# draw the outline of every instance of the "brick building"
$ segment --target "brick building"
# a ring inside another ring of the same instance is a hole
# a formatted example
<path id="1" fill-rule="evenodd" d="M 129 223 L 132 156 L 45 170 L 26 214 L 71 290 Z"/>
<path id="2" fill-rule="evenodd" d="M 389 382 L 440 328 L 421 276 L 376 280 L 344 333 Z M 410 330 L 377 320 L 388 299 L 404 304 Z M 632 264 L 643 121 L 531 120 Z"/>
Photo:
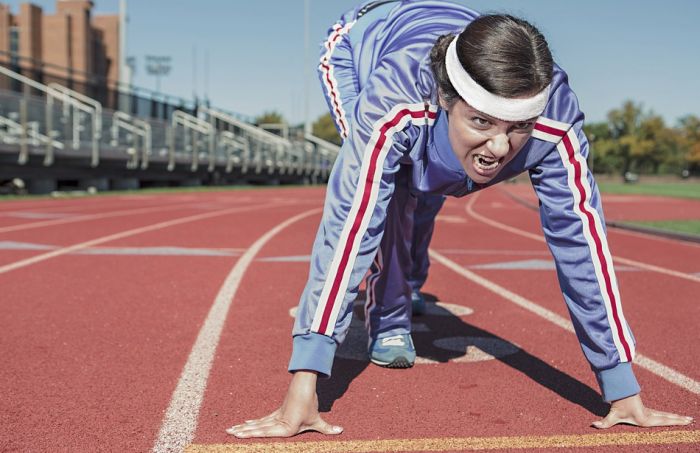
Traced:
<path id="1" fill-rule="evenodd" d="M 56 81 L 87 93 L 96 89 L 95 85 L 112 85 L 119 80 L 119 18 L 118 14 L 93 16 L 92 12 L 93 4 L 92 0 L 57 0 L 55 14 L 44 14 L 42 8 L 30 3 L 21 3 L 19 12 L 13 15 L 8 5 L 0 4 L 0 64 L 20 69 L 26 75 L 35 74 L 45 82 Z"/>

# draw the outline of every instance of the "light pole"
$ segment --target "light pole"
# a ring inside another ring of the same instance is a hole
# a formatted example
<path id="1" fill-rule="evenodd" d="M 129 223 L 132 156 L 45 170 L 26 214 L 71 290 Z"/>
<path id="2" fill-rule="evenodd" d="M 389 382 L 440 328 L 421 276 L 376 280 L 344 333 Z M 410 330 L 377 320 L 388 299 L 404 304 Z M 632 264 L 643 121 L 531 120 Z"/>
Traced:
<path id="1" fill-rule="evenodd" d="M 119 109 L 126 112 L 130 112 L 130 100 L 131 78 L 133 74 L 133 68 L 130 69 L 127 56 L 127 32 L 126 25 L 128 20 L 127 15 L 127 0 L 120 0 L 119 5 L 119 84 L 117 85 L 119 93 Z M 120 87 L 125 87 L 126 95 L 122 94 Z"/>
<path id="2" fill-rule="evenodd" d="M 156 76 L 156 92 L 160 94 L 160 80 L 161 76 L 168 75 L 171 69 L 171 56 L 146 56 L 146 67 L 148 74 Z"/>
<path id="3" fill-rule="evenodd" d="M 309 47 L 310 5 L 310 0 L 304 0 L 304 77 L 304 134 L 311 134 L 311 126 L 309 118 L 309 82 L 310 74 Z"/>

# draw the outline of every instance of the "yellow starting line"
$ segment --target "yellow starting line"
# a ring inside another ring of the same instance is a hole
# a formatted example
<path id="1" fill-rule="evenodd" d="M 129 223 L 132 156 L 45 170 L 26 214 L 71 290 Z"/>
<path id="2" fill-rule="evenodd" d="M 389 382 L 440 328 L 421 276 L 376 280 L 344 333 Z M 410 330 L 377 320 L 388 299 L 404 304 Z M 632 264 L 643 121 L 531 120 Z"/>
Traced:
<path id="1" fill-rule="evenodd" d="M 234 440 L 227 444 L 194 444 L 187 447 L 184 453 L 254 453 L 271 452 L 304 453 L 418 452 L 457 451 L 507 449 L 521 449 L 595 447 L 625 445 L 700 444 L 700 430 L 689 431 L 668 431 L 598 434 L 541 436 L 501 437 L 465 437 L 374 440 L 295 442 L 240 443 L 241 441 Z"/>

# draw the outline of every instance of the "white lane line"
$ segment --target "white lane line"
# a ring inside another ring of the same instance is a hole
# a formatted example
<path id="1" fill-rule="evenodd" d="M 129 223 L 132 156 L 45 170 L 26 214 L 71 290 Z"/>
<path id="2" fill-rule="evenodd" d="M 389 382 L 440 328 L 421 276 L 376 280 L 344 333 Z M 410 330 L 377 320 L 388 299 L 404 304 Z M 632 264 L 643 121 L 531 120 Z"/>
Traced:
<path id="1" fill-rule="evenodd" d="M 59 199 L 55 198 L 42 203 L 41 200 L 29 200 L 13 206 L 3 204 L 0 200 L 0 215 L 22 211 L 39 211 L 43 212 L 66 211 L 72 211 L 71 214 L 86 214 L 86 211 L 112 209 L 122 207 L 131 201 L 153 201 L 153 197 L 130 200 L 109 196 L 100 198 L 86 197 L 77 197 L 73 199 Z M 161 199 L 160 202 L 167 201 L 182 201 L 173 199 L 165 200 Z"/>
<path id="2" fill-rule="evenodd" d="M 678 239 L 674 239 L 652 234 L 638 232 L 617 228 L 612 228 L 608 230 L 608 234 L 618 234 L 636 237 L 641 238 L 647 240 L 651 240 L 670 243 L 676 246 L 679 246 L 695 248 L 700 248 L 700 244 L 688 241 L 683 241 Z"/>
<path id="3" fill-rule="evenodd" d="M 676 277 L 695 282 L 700 283 L 700 277 L 696 275 L 681 272 L 634 260 L 617 256 L 613 256 L 615 260 L 621 263 L 627 264 L 642 269 L 667 275 Z"/>
<path id="4" fill-rule="evenodd" d="M 510 226 L 488 218 L 479 214 L 474 211 L 473 206 L 477 199 L 479 194 L 477 192 L 473 197 L 466 205 L 466 210 L 468 214 L 474 218 L 495 228 L 541 242 L 546 242 L 542 235 L 538 235 Z M 674 270 L 621 257 L 617 255 L 613 255 L 613 260 L 622 263 L 642 269 L 695 282 L 700 284 L 700 277 L 695 275 Z"/>
<path id="5" fill-rule="evenodd" d="M 321 209 L 314 209 L 302 213 L 283 222 L 260 237 L 239 259 L 225 280 L 212 306 L 193 346 L 167 410 L 158 437 L 152 451 L 157 453 L 162 452 L 182 452 L 193 439 L 197 425 L 198 416 L 214 356 L 230 306 L 244 274 L 260 249 L 272 238 L 286 227 L 304 218 L 321 212 Z"/>
<path id="6" fill-rule="evenodd" d="M 430 257 L 457 273 L 475 283 L 493 292 L 511 302 L 537 315 L 570 332 L 574 332 L 573 326 L 569 320 L 517 294 L 512 292 L 501 286 L 465 268 L 436 251 L 430 249 L 429 252 Z"/>
<path id="7" fill-rule="evenodd" d="M 239 256 L 245 249 L 223 248 L 217 248 L 166 246 L 139 246 L 137 247 L 97 247 L 84 249 L 77 252 L 77 254 L 90 255 L 121 255 L 144 256 L 205 256 L 218 257 Z M 60 246 L 41 244 L 27 243 L 12 241 L 0 241 L 0 251 L 7 250 L 55 250 Z"/>
<path id="8" fill-rule="evenodd" d="M 142 227 L 124 231 L 77 244 L 34 256 L 29 258 L 11 263 L 0 267 L 0 274 L 5 273 L 40 262 L 62 255 L 91 247 L 96 245 L 115 240 L 173 226 L 200 220 L 224 215 L 236 212 L 261 209 L 280 205 L 275 203 L 267 203 L 267 204 L 245 207 L 239 207 L 218 211 L 179 218 Z"/>
<path id="9" fill-rule="evenodd" d="M 6 217 L 23 219 L 36 220 L 49 220 L 62 218 L 73 217 L 78 214 L 74 213 L 70 213 L 62 212 L 52 213 L 44 211 L 39 212 L 35 211 L 25 211 L 14 211 L 3 214 L 2 217 Z"/>
<path id="10" fill-rule="evenodd" d="M 468 270 L 434 250 L 430 250 L 429 253 L 431 258 L 471 281 L 493 292 L 499 296 L 537 315 L 570 332 L 575 333 L 572 323 L 567 319 L 521 296 L 510 291 L 503 287 Z M 642 355 L 637 353 L 634 361 L 635 365 L 645 369 L 658 376 L 695 394 L 700 394 L 700 382 L 696 381 L 682 373 Z"/>
<path id="11" fill-rule="evenodd" d="M 196 207 L 197 204 L 188 203 L 182 204 L 163 206 L 156 206 L 116 211 L 98 214 L 79 214 L 73 217 L 40 221 L 4 227 L 0 227 L 0 233 L 5 233 L 15 231 L 22 231 L 30 229 L 90 220 L 94 220 L 122 216 L 128 215 L 163 211 L 181 208 Z"/>
<path id="12" fill-rule="evenodd" d="M 607 235 L 618 234 L 637 237 L 647 240 L 657 241 L 671 243 L 677 246 L 679 245 L 688 248 L 700 248 L 700 244 L 692 242 L 647 233 L 639 232 L 618 228 L 610 228 Z M 531 210 L 538 211 L 537 199 L 535 195 L 531 197 L 523 197 L 522 195 L 499 186 L 499 189 L 521 205 Z M 603 200 L 604 204 L 607 204 L 609 200 L 609 196 L 604 195 Z M 643 196 L 641 199 L 646 200 Z"/>
<path id="13" fill-rule="evenodd" d="M 465 223 L 468 221 L 464 217 L 460 216 L 441 214 L 436 216 L 435 220 L 438 221 L 442 221 L 448 223 Z"/>
<path id="14" fill-rule="evenodd" d="M 3 214 L 14 211 L 31 210 L 35 210 L 39 209 L 47 211 L 64 210 L 69 210 L 75 207 L 74 205 L 62 204 L 58 204 L 59 200 L 54 199 L 48 200 L 31 200 L 18 202 L 9 200 L 5 202 L 0 199 L 0 214 Z"/>

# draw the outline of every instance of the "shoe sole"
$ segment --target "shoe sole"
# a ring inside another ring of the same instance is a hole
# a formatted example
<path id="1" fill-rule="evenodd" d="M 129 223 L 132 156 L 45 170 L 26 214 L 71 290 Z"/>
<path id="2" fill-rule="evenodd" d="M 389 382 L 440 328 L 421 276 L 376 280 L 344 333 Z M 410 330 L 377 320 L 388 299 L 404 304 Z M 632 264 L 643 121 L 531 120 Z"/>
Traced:
<path id="1" fill-rule="evenodd" d="M 413 362 L 410 361 L 404 357 L 399 357 L 390 362 L 384 362 L 370 358 L 371 362 L 377 365 L 388 368 L 392 368 L 403 369 L 410 368 L 413 366 Z"/>

